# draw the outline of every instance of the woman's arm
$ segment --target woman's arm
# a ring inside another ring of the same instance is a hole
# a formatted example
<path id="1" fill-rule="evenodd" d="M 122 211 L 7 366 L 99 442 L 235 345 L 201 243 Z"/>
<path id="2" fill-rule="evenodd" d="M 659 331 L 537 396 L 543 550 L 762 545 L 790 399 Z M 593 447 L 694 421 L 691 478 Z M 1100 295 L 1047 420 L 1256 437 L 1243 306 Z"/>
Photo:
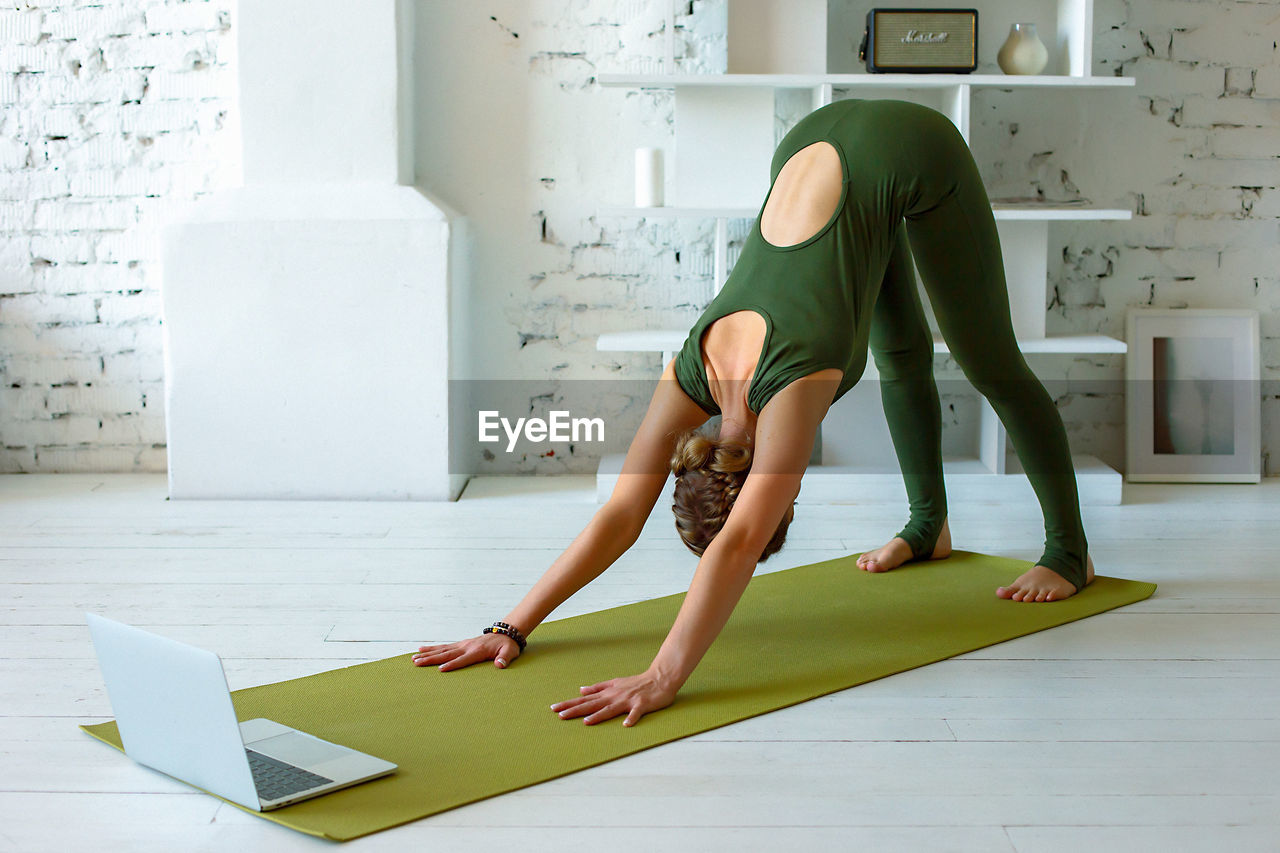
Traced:
<path id="1" fill-rule="evenodd" d="M 678 433 L 703 423 L 709 416 L 683 392 L 674 376 L 674 359 L 667 364 L 643 420 L 629 448 L 618 481 L 608 501 L 512 611 L 502 620 L 528 636 L 552 611 L 615 562 L 636 541 L 669 476 L 670 460 Z M 489 634 L 458 643 L 420 648 L 413 661 L 417 665 L 439 665 L 442 670 L 454 669 L 492 658 L 502 667 L 520 653 L 515 641 L 500 635 Z"/>
<path id="2" fill-rule="evenodd" d="M 708 415 L 684 393 L 675 381 L 673 358 L 666 366 L 645 416 L 630 446 L 611 496 L 586 528 L 504 620 L 528 634 L 565 600 L 603 572 L 634 544 L 670 475 L 670 462 L 677 434 L 707 421 Z"/>
<path id="3" fill-rule="evenodd" d="M 751 469 L 723 528 L 703 554 L 674 624 L 646 673 L 617 679 L 583 688 L 580 696 L 552 706 L 564 718 L 583 716 L 589 725 L 626 713 L 625 725 L 633 725 L 643 714 L 666 706 L 671 702 L 723 628 L 749 582 L 760 556 L 798 492 L 820 423 L 833 397 L 833 385 L 827 381 L 808 381 L 808 377 L 790 384 L 773 398 L 757 420 L 755 450 Z"/>

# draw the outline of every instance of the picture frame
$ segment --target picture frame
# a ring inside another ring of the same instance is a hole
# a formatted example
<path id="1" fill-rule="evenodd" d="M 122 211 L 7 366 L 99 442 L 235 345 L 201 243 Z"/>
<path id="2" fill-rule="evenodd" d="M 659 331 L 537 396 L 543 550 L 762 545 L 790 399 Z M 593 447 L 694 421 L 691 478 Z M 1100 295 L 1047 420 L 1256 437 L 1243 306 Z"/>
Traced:
<path id="1" fill-rule="evenodd" d="M 1259 312 L 1249 309 L 1132 309 L 1127 313 L 1126 408 L 1126 482 L 1258 483 L 1262 479 Z"/>

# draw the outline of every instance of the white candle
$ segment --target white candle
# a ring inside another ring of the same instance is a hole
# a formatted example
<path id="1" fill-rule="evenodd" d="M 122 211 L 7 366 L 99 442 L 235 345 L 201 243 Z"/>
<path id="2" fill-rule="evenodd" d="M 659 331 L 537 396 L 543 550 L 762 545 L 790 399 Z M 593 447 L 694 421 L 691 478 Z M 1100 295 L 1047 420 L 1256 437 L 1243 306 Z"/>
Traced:
<path id="1" fill-rule="evenodd" d="M 662 148 L 637 148 L 635 155 L 635 203 L 637 207 L 655 207 L 663 205 L 663 171 Z"/>

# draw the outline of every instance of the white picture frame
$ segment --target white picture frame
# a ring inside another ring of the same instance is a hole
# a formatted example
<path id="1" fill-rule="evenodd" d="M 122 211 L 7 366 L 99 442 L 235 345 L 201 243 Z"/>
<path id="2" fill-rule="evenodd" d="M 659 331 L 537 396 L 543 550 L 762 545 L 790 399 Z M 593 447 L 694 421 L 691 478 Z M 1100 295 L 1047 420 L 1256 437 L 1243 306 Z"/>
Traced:
<path id="1" fill-rule="evenodd" d="M 1126 482 L 1258 483 L 1261 479 L 1261 421 L 1259 312 L 1248 309 L 1132 309 L 1127 313 L 1126 408 Z"/>

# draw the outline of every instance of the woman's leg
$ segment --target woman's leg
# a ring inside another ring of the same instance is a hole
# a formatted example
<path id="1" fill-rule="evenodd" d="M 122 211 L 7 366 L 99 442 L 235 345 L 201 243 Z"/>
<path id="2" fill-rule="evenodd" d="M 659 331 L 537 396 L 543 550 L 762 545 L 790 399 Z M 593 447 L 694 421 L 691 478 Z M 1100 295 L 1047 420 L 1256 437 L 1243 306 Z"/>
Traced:
<path id="1" fill-rule="evenodd" d="M 909 545 L 913 560 L 928 558 L 933 552 L 948 514 L 942 468 L 940 401 L 933 375 L 933 340 L 919 299 L 905 228 L 900 224 L 872 314 L 869 347 L 877 368 L 884 411 L 909 498 L 910 518 L 905 528 L 896 535 Z"/>
<path id="2" fill-rule="evenodd" d="M 950 123 L 929 142 L 933 155 L 945 154 L 946 186 L 937 186 L 937 176 L 905 214 L 910 247 L 945 341 L 968 379 L 988 399 L 1006 429 L 1041 506 L 1046 524 L 1046 547 L 1037 564 L 1054 571 L 1078 590 L 1085 586 L 1087 546 L 1079 505 L 1077 486 L 1065 429 L 1052 399 L 1026 363 L 1014 336 L 998 233 L 990 203 L 969 149 Z"/>

